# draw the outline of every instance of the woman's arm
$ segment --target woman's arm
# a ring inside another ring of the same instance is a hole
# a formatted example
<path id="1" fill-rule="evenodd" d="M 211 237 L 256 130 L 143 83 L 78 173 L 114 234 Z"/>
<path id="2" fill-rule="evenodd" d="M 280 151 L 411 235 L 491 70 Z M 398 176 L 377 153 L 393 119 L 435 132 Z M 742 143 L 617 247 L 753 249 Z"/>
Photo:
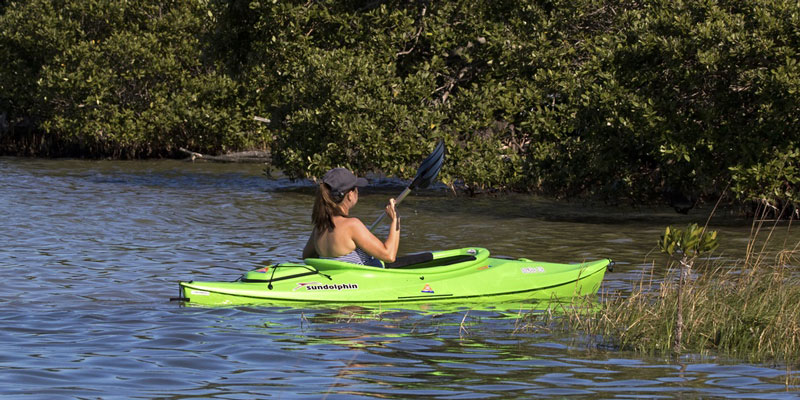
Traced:
<path id="1" fill-rule="evenodd" d="M 356 223 L 352 224 L 351 236 L 356 246 L 372 256 L 377 258 L 385 262 L 394 262 L 399 248 L 399 219 L 396 212 L 394 199 L 390 199 L 389 203 L 386 207 L 386 214 L 390 217 L 391 221 L 388 238 L 383 242 L 370 232 L 366 226 L 361 221 L 356 219 Z"/>
<path id="2" fill-rule="evenodd" d="M 310 258 L 314 258 L 318 257 L 314 241 L 315 236 L 315 231 L 312 232 L 303 250 L 302 257 L 303 259 Z"/>

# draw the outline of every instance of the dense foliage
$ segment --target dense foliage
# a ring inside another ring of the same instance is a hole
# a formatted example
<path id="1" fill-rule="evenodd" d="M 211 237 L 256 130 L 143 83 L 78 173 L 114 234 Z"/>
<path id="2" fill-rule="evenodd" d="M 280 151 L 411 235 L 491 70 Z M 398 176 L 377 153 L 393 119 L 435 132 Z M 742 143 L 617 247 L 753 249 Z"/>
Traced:
<path id="1" fill-rule="evenodd" d="M 1 141 L 7 150 L 38 155 L 70 155 L 136 157 L 171 154 L 177 146 L 187 146 L 209 152 L 257 144 L 247 130 L 252 121 L 239 84 L 218 70 L 203 54 L 204 35 L 211 29 L 206 7 L 202 3 L 183 1 L 158 1 L 92 0 L 70 1 L 34 0 L 10 3 L 0 20 L 0 55 L 7 62 L 0 65 L 0 109 L 8 112 L 10 123 L 30 127 L 28 131 L 17 129 Z"/>
<path id="2" fill-rule="evenodd" d="M 612 199 L 651 200 L 663 194 L 675 202 L 715 196 L 729 186 L 741 199 L 797 200 L 800 186 L 800 66 L 800 3 L 784 0 L 625 1 L 585 0 L 456 1 L 240 1 L 230 0 L 142 2 L 132 5 L 123 0 L 30 1 L 7 4 L 0 17 L 0 53 L 7 62 L 0 66 L 0 112 L 6 112 L 12 127 L 0 140 L 5 152 L 133 156 L 164 155 L 180 145 L 203 151 L 267 147 L 272 153 L 274 166 L 295 177 L 317 176 L 333 165 L 409 178 L 437 139 L 445 139 L 449 151 L 442 177 L 469 189 L 502 188 L 567 196 L 597 194 Z M 259 125 L 251 119 L 256 115 L 270 118 L 270 125 Z"/>

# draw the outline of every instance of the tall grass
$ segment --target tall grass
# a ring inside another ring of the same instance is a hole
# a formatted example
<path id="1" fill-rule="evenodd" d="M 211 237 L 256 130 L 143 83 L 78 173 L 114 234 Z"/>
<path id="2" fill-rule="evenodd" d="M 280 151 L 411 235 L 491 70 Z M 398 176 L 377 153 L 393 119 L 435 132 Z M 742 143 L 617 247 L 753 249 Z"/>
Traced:
<path id="1" fill-rule="evenodd" d="M 753 268 L 733 269 L 719 266 L 699 274 L 683 292 L 684 304 L 682 348 L 688 352 L 702 354 L 714 352 L 755 362 L 775 362 L 800 363 L 800 278 L 785 267 L 763 265 Z M 630 296 L 606 299 L 599 311 L 590 318 L 573 316 L 571 323 L 594 335 L 600 335 L 608 346 L 651 354 L 673 353 L 678 293 L 677 283 L 671 280 L 656 283 L 649 280 L 642 283 Z"/>
<path id="2" fill-rule="evenodd" d="M 599 307 L 587 308 L 572 307 L 566 314 L 541 324 L 543 316 L 529 316 L 524 326 L 535 329 L 544 325 L 550 330 L 555 324 L 561 328 L 584 333 L 604 346 L 622 350 L 630 350 L 651 355 L 665 355 L 676 354 L 674 345 L 679 296 L 683 296 L 683 330 L 680 351 L 702 355 L 723 355 L 752 362 L 769 363 L 784 363 L 788 365 L 800 365 L 800 242 L 793 244 L 784 241 L 781 251 L 769 251 L 767 245 L 779 225 L 777 219 L 769 220 L 763 217 L 755 219 L 744 259 L 734 262 L 705 259 L 697 262 L 682 291 L 678 290 L 679 269 L 674 262 L 664 280 L 643 274 L 629 295 L 603 293 Z M 772 227 L 763 232 L 764 226 L 771 223 Z M 791 217 L 787 229 L 791 229 Z"/>

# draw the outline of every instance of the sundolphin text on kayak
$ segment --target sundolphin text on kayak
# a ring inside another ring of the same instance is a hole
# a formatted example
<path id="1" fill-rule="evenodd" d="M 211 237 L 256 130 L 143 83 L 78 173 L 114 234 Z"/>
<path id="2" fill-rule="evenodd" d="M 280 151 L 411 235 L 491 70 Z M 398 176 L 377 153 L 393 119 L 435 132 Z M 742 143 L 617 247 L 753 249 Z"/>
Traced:
<path id="1" fill-rule="evenodd" d="M 180 295 L 177 299 L 191 304 L 214 305 L 270 304 L 277 305 L 306 304 L 353 304 L 366 305 L 422 303 L 434 302 L 547 300 L 594 294 L 598 291 L 605 272 L 613 263 L 608 259 L 576 264 L 562 264 L 534 261 L 524 258 L 491 257 L 487 249 L 478 247 L 426 252 L 395 258 L 398 236 L 392 236 L 392 229 L 399 229 L 399 220 L 394 209 L 414 188 L 424 188 L 434 181 L 442 166 L 444 158 L 444 144 L 440 141 L 432 152 L 421 164 L 413 180 L 370 227 L 370 232 L 386 214 L 392 218 L 389 238 L 383 244 L 370 234 L 370 243 L 361 242 L 367 250 L 381 257 L 373 257 L 358 246 L 360 238 L 347 241 L 337 249 L 340 257 L 320 257 L 320 244 L 313 242 L 317 238 L 313 232 L 304 250 L 304 263 L 281 263 L 261 267 L 246 273 L 233 282 L 179 282 Z M 337 221 L 355 224 L 363 231 L 367 229 L 360 221 L 344 220 L 350 207 L 357 202 L 357 187 L 367 183 L 344 169 L 333 169 L 327 174 L 320 185 L 329 204 L 334 205 L 329 198 L 343 204 L 344 216 L 338 215 Z M 319 220 L 315 203 L 315 223 Z"/>

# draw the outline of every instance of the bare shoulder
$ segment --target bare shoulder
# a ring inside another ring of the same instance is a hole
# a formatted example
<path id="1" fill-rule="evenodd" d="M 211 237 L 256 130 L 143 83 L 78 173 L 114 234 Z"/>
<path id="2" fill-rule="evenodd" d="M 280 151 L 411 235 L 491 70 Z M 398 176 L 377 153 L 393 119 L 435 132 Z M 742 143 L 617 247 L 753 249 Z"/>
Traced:
<path id="1" fill-rule="evenodd" d="M 359 231 L 366 228 L 365 224 L 359 219 L 355 217 L 348 217 L 343 219 L 340 223 L 341 223 L 343 227 L 352 232 L 355 231 Z"/>
<path id="2" fill-rule="evenodd" d="M 338 216 L 334 218 L 335 230 L 341 232 L 347 232 L 352 235 L 354 233 L 366 228 L 364 224 L 356 217 L 348 217 Z"/>

